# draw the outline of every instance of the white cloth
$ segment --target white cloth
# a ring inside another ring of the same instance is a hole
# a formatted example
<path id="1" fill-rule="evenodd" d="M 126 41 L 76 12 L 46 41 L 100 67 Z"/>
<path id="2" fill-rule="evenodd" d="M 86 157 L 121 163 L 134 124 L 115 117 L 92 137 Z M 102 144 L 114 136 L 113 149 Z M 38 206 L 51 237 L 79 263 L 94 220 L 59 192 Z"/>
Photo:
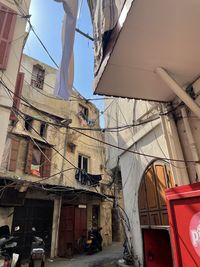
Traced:
<path id="1" fill-rule="evenodd" d="M 55 85 L 54 95 L 58 97 L 66 100 L 70 97 L 73 85 L 74 72 L 73 55 L 73 50 L 75 31 L 76 23 L 78 8 L 78 0 L 56 0 L 54 1 L 63 3 L 63 6 L 66 14 L 63 23 L 62 36 L 62 40 L 63 50 L 61 62 L 57 75 L 56 86 Z"/>
<path id="2" fill-rule="evenodd" d="M 103 57 L 103 41 L 102 39 L 105 32 L 113 29 L 115 26 L 117 22 L 123 6 L 125 0 L 88 0 L 88 3 L 93 23 L 94 35 L 94 53 L 95 61 L 94 63 L 95 73 L 97 73 Z"/>

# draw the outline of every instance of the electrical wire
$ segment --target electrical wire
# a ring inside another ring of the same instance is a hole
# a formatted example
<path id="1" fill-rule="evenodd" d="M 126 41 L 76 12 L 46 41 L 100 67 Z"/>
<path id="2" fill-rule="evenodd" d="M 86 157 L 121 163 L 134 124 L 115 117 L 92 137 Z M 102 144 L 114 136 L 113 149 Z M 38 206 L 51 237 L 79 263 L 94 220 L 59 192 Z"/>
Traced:
<path id="1" fill-rule="evenodd" d="M 198 163 L 197 161 L 189 160 L 173 159 L 165 157 L 159 157 L 152 155 L 144 153 L 142 153 L 128 149 L 117 146 L 104 141 L 88 135 L 84 133 L 79 131 L 79 130 L 74 129 L 68 126 L 67 128 L 71 129 L 71 130 L 83 135 L 94 140 L 109 146 L 111 146 L 121 150 L 124 151 L 139 155 L 144 156 L 151 158 L 163 160 L 167 160 L 177 162 Z M 11 93 L 15 95 L 7 86 L 0 81 L 4 88 L 11 92 Z M 63 157 L 63 156 L 56 148 L 52 148 L 57 152 Z M 40 134 L 31 126 L 30 126 L 33 130 L 34 131 L 40 136 Z M 69 161 L 68 163 L 69 163 L 74 167 L 78 169 L 74 164 Z M 44 140 L 48 145 L 48 143 L 44 137 L 41 138 Z M 64 157 L 67 162 L 68 160 Z M 22 117 L 24 120 L 23 116 Z"/>
<path id="2" fill-rule="evenodd" d="M 47 157 L 45 153 L 41 150 L 40 146 L 35 141 L 32 137 L 32 136 L 29 135 L 29 137 L 30 137 L 32 141 L 39 150 L 44 157 L 52 164 L 54 164 L 51 162 L 53 155 L 51 158 Z M 55 176 L 61 173 L 65 172 L 69 170 L 73 169 L 75 168 L 69 168 L 71 169 L 67 168 L 69 169 L 58 171 L 60 172 L 53 175 L 46 177 L 45 177 L 41 180 L 39 181 L 42 181 L 50 179 L 50 178 Z M 12 112 L 17 116 L 19 115 L 19 110 L 17 114 L 16 111 L 12 108 L 11 107 Z M 12 97 L 10 93 L 10 92 L 7 93 L 10 95 L 10 96 L 12 100 Z M 39 166 L 41 167 L 44 163 Z M 26 130 L 25 128 L 24 126 L 24 130 Z M 22 126 L 23 128 L 23 125 Z"/>
<path id="3" fill-rule="evenodd" d="M 74 164 L 61 154 L 59 150 L 54 147 L 51 148 L 55 151 L 56 151 L 57 155 L 58 154 L 66 161 L 71 165 L 75 168 L 73 169 L 80 170 L 79 168 L 74 165 Z M 50 144 L 49 144 L 45 138 L 41 136 L 39 132 L 33 128 L 33 126 L 29 123 L 28 123 L 30 128 L 45 141 L 45 143 L 49 145 L 50 146 L 52 145 Z M 22 118 L 24 121 L 24 117 L 20 114 L 20 110 L 18 110 L 18 116 Z M 86 171 L 85 174 L 91 182 L 91 179 L 88 173 Z M 95 189 L 98 192 L 95 186 L 88 185 L 86 186 L 90 186 L 90 187 Z M 10 89 L 8 92 L 9 94 L 12 93 L 13 93 Z M 5 85 L 3 85 L 3 82 L 2 84 L 4 87 L 4 89 L 7 89 Z"/>
<path id="4" fill-rule="evenodd" d="M 75 129 L 72 129 L 74 131 L 87 137 L 94 140 L 104 144 L 115 148 L 120 150 L 134 154 L 141 156 L 147 157 L 159 160 L 165 160 L 177 162 L 182 162 L 186 163 L 184 162 L 191 163 L 199 163 L 199 161 L 188 160 L 176 159 L 160 157 L 155 156 L 150 154 L 142 153 L 128 149 L 117 146 L 104 141 L 90 136 L 86 134 Z M 67 127 L 70 129 L 72 128 L 69 126 Z"/>
<path id="5" fill-rule="evenodd" d="M 91 101 L 98 101 L 112 99 L 108 97 L 94 98 L 86 98 L 82 97 L 84 99 L 80 99 L 82 98 L 77 96 L 71 96 L 71 98 L 77 98 L 75 99 L 70 99 L 65 101 L 69 101 L 72 102 L 77 101 L 81 101 L 81 100 L 86 102 L 87 103 Z M 39 90 L 33 86 L 25 80 L 25 82 L 35 90 L 41 94 L 49 98 L 57 99 L 58 100 L 62 100 L 63 102 L 63 99 L 61 99 L 55 96 L 50 96 L 43 93 L 41 92 L 43 91 Z M 30 74 L 32 75 L 32 72 L 29 70 L 21 63 L 21 67 L 25 70 Z M 52 89 L 56 89 L 53 86 L 44 81 L 44 85 L 45 85 Z M 17 58 L 16 52 L 15 54 L 16 58 Z M 76 90 L 78 92 L 79 96 L 81 94 Z M 49 74 L 47 73 L 46 73 L 45 76 Z"/>
<path id="6" fill-rule="evenodd" d="M 76 127 L 72 127 L 70 128 L 76 130 L 93 131 L 97 131 L 102 132 L 109 131 L 120 130 L 118 131 L 129 129 L 127 128 L 135 127 L 151 122 L 156 120 L 160 118 L 161 117 L 156 117 L 149 120 L 147 120 L 136 124 L 132 124 L 123 126 L 107 128 L 86 128 Z M 13 92 L 13 91 L 8 88 L 2 78 L 1 79 L 0 83 L 4 84 L 5 85 L 7 90 L 13 94 L 18 98 L 23 101 L 32 108 L 41 114 L 41 110 L 36 107 L 29 102 L 25 97 L 21 96 L 21 97 Z M 65 127 L 67 126 L 58 123 L 46 122 L 49 124 L 60 127 Z M 44 121 L 46 120 L 43 120 L 38 119 L 36 120 Z"/>
<path id="7" fill-rule="evenodd" d="M 47 145 L 51 146 L 45 138 L 41 136 L 39 132 L 30 124 L 29 123 L 29 127 L 39 136 L 40 136 L 40 137 Z M 75 168 L 78 169 L 78 168 L 65 157 L 54 147 L 51 148 L 56 152 L 71 165 Z M 15 95 L 12 91 L 12 90 L 9 89 L 6 85 L 1 82 L 3 81 L 0 81 L 0 82 L 6 90 L 7 90 L 11 93 Z M 18 114 L 24 121 L 24 117 L 20 114 L 18 112 Z"/>

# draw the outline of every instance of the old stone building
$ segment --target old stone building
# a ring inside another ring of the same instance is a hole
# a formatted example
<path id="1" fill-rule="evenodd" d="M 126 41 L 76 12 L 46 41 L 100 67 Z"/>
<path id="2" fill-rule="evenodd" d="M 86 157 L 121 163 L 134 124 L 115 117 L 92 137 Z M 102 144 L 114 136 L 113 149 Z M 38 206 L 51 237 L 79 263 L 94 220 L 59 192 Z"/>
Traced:
<path id="1" fill-rule="evenodd" d="M 95 138 L 101 141 L 104 137 L 101 131 L 93 131 L 100 128 L 99 121 L 99 112 L 95 105 L 83 98 L 78 92 L 74 90 L 70 100 L 66 101 L 55 98 L 52 93 L 56 77 L 56 70 L 51 67 L 23 54 L 20 73 L 15 96 L 0 173 L 1 177 L 2 193 L 0 201 L 2 215 L 0 220 L 1 224 L 7 223 L 10 227 L 21 226 L 20 237 L 20 245 L 24 258 L 28 256 L 32 226 L 36 227 L 39 235 L 47 237 L 45 241 L 48 255 L 52 257 L 58 256 L 70 256 L 81 251 L 80 245 L 82 238 L 87 236 L 87 230 L 93 226 L 102 226 L 103 245 L 108 245 L 112 243 L 112 212 L 114 195 L 112 178 L 107 173 L 105 167 L 105 153 L 103 144 L 91 138 Z M 82 135 L 83 129 L 87 136 Z"/>

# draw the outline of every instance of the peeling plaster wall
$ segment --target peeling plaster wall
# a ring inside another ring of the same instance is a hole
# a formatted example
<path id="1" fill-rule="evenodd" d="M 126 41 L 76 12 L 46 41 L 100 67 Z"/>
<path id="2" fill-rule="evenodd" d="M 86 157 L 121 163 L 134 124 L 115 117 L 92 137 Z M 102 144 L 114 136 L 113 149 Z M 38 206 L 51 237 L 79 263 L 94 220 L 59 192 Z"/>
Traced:
<path id="1" fill-rule="evenodd" d="M 99 205 L 100 209 L 100 216 L 99 226 L 102 227 L 101 233 L 103 240 L 103 246 L 108 246 L 112 244 L 112 217 L 111 213 L 112 207 L 112 203 L 110 203 L 106 201 L 93 201 L 87 204 L 87 228 L 90 229 L 92 228 L 92 206 L 95 205 Z"/>
<path id="2" fill-rule="evenodd" d="M 135 254 L 138 258 L 139 262 L 142 263 L 143 261 L 143 247 L 139 216 L 138 205 L 138 190 L 140 185 L 141 179 L 145 170 L 152 160 L 151 158 L 143 157 L 138 156 L 127 152 L 120 157 L 120 164 L 122 175 L 123 188 L 124 200 L 125 209 L 130 221 L 132 241 L 133 246 Z M 139 152 L 163 157 L 163 154 L 168 156 L 168 154 L 164 136 L 162 132 L 162 128 L 159 124 L 154 130 L 150 132 L 138 142 L 135 148 L 131 148 Z M 158 141 L 161 144 L 162 150 L 157 144 Z M 154 134 L 156 134 L 157 138 L 156 140 Z"/>
<path id="3" fill-rule="evenodd" d="M 52 89 L 45 85 L 43 90 L 33 88 L 29 85 L 31 78 L 29 71 L 32 72 L 33 65 L 40 64 L 46 70 L 45 83 L 53 85 L 55 81 L 56 74 L 56 70 L 23 54 L 21 71 L 25 73 L 25 80 L 22 94 L 30 103 L 39 109 L 38 111 L 28 106 L 25 102 L 21 101 L 20 105 L 20 109 L 24 114 L 33 118 L 33 128 L 39 132 L 41 121 L 49 123 L 57 123 L 65 119 L 72 119 L 71 127 L 83 127 L 87 128 L 92 127 L 83 123 L 78 114 L 80 110 L 79 104 L 89 109 L 89 119 L 95 121 L 94 127 L 99 129 L 99 110 L 91 103 L 86 101 L 80 96 L 78 92 L 74 91 L 72 100 L 77 99 L 77 101 L 64 101 L 54 98 L 52 94 Z M 78 166 L 78 155 L 81 154 L 88 157 L 89 161 L 89 167 L 88 172 L 92 174 L 101 174 L 104 183 L 110 183 L 112 180 L 105 170 L 105 147 L 101 143 L 68 129 L 59 127 L 52 125 L 48 125 L 45 137 L 48 143 L 54 147 L 75 166 Z M 45 144 L 45 141 L 32 129 L 29 131 L 25 130 L 25 123 L 23 119 L 19 117 L 17 122 L 9 127 L 8 136 L 17 138 L 21 141 L 18 153 L 17 168 L 15 172 L 9 172 L 4 169 L 3 172 L 4 176 L 19 178 L 31 181 L 39 181 L 41 178 L 25 174 L 24 170 L 26 165 L 28 145 L 30 138 L 41 144 Z M 100 205 L 100 226 L 102 226 L 102 234 L 105 246 L 112 244 L 112 219 L 111 215 L 112 203 L 98 200 L 94 195 L 95 200 L 87 202 L 88 222 L 88 228 L 91 228 L 92 216 L 92 205 Z M 59 174 L 45 181 L 46 183 L 56 185 L 62 185 L 79 189 L 85 189 L 95 192 L 101 192 L 102 186 L 96 188 L 82 184 L 75 179 L 75 169 L 64 172 L 63 175 Z M 73 167 L 67 162 L 53 149 L 51 164 L 51 176 L 63 170 Z M 97 139 L 104 140 L 103 133 L 96 131 L 87 131 L 86 134 Z M 29 191 L 27 197 L 41 199 L 46 198 L 42 191 L 37 194 L 33 191 Z M 55 237 L 52 246 L 52 255 L 56 254 L 57 238 L 54 232 Z M 105 188 L 102 192 L 106 194 L 112 194 L 112 189 Z M 69 143 L 73 143 L 75 147 L 74 151 L 70 150 Z M 54 224 L 53 231 L 59 226 Z"/>

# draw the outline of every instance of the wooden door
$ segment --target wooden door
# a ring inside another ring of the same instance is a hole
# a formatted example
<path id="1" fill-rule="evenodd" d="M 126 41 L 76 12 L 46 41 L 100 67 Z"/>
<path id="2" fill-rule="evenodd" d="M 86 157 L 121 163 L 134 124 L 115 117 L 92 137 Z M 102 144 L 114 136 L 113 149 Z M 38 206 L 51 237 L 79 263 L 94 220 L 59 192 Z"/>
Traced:
<path id="1" fill-rule="evenodd" d="M 61 210 L 60 221 L 59 233 L 58 252 L 58 256 L 63 257 L 72 256 L 74 252 L 78 252 L 77 248 L 78 242 L 77 242 L 80 238 L 85 237 L 87 237 L 87 209 L 83 208 L 79 208 L 74 206 L 63 206 Z"/>
<path id="2" fill-rule="evenodd" d="M 75 211 L 75 207 L 73 206 L 63 206 L 61 210 L 60 219 L 59 233 L 58 248 L 58 256 L 63 257 L 71 256 L 73 254 L 74 244 L 74 231 Z"/>
<path id="3" fill-rule="evenodd" d="M 139 202 L 140 221 L 141 225 L 157 225 L 155 226 L 162 225 L 168 225 L 168 220 L 166 204 L 165 190 L 174 184 L 170 173 L 165 165 L 163 164 L 154 163 L 149 167 L 145 173 L 140 186 L 138 204 Z"/>
<path id="4" fill-rule="evenodd" d="M 75 222 L 74 235 L 74 239 L 76 243 L 81 237 L 87 237 L 87 209 L 85 208 L 80 208 L 76 207 L 75 210 Z"/>

